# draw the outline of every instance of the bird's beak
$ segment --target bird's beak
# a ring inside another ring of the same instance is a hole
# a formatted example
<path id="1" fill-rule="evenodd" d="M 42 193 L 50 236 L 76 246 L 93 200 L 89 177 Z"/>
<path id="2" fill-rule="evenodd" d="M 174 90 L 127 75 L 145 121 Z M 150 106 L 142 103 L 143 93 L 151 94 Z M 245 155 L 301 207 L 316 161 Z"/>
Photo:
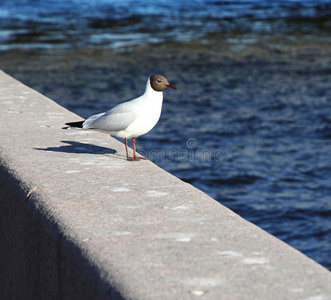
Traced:
<path id="1" fill-rule="evenodd" d="M 177 87 L 173 85 L 169 84 L 165 86 L 168 88 L 171 88 L 177 90 Z"/>

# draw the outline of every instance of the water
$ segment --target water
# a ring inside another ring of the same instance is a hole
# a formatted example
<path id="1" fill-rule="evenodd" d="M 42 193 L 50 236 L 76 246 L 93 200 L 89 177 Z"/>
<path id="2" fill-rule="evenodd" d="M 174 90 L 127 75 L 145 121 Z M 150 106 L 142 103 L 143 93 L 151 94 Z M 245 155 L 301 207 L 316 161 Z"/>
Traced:
<path id="1" fill-rule="evenodd" d="M 324 0 L 291 1 L 279 0 L 274 1 L 248 0 L 229 1 L 187 0 L 178 1 L 170 0 L 150 0 L 144 1 L 124 0 L 120 1 L 102 0 L 69 0 L 65 1 L 43 0 L 2 0 L 0 4 L 0 38 L 3 42 L 0 49 L 6 49 L 22 47 L 48 48 L 89 47 L 103 46 L 115 48 L 123 46 L 150 43 L 162 43 L 172 41 L 183 41 L 198 38 L 204 39 L 207 33 L 220 32 L 227 34 L 234 31 L 267 32 L 274 34 L 285 31 L 305 31 L 307 26 L 311 34 L 322 29 L 330 30 L 330 1 Z"/>
<path id="2" fill-rule="evenodd" d="M 68 0 L 64 1 L 2 0 L 0 7 L 0 50 L 23 48 L 38 50 L 97 48 L 118 49 L 124 46 L 151 43 L 159 44 L 198 39 L 202 44 L 215 43 L 214 36 L 222 36 L 226 42 L 235 44 L 231 59 L 220 63 L 208 55 L 202 56 L 195 62 L 183 60 L 169 65 L 174 82 L 181 90 L 177 93 L 167 91 L 162 117 L 155 129 L 138 140 L 138 147 L 140 151 L 164 169 L 204 191 L 245 218 L 283 240 L 330 269 L 331 223 L 331 161 L 330 157 L 331 119 L 331 59 L 323 65 L 316 65 L 303 56 L 308 66 L 297 65 L 288 60 L 274 62 L 267 60 L 258 63 L 243 59 L 238 62 L 236 52 L 252 41 L 252 37 L 262 35 L 278 38 L 283 41 L 298 38 L 297 34 L 317 40 L 328 40 L 331 36 L 331 1 L 318 0 L 314 1 L 256 1 L 252 0 L 220 1 L 194 0 L 175 1 L 167 0 L 150 1 Z M 53 75 L 51 84 L 47 81 L 48 75 L 42 64 L 35 74 L 42 74 L 35 82 L 30 78 L 30 86 L 35 87 L 45 94 L 49 93 L 63 105 L 85 117 L 109 108 L 109 90 L 114 98 L 121 100 L 124 95 L 135 96 L 140 86 L 131 85 L 128 92 L 124 91 L 121 84 L 125 79 L 118 79 L 105 68 L 93 67 L 93 69 L 75 68 L 70 80 L 62 79 L 62 73 Z M 127 79 L 142 72 L 133 68 Z M 247 39 L 234 40 L 238 33 Z M 108 83 L 116 81 L 118 86 Z M 147 64 L 141 67 L 149 70 Z M 92 74 L 94 80 L 87 80 Z M 281 47 L 291 47 L 283 43 Z"/>

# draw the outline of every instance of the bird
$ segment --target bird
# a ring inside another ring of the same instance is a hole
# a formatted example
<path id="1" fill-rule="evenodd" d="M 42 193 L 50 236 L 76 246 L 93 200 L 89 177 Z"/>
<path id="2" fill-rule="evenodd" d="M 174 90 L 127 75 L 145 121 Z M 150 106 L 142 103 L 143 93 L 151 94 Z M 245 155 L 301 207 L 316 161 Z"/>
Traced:
<path id="1" fill-rule="evenodd" d="M 141 159 L 148 160 L 144 157 L 138 156 L 136 152 L 136 138 L 149 132 L 156 124 L 160 118 L 163 101 L 163 91 L 168 88 L 171 88 L 177 90 L 177 87 L 169 83 L 167 79 L 161 75 L 153 75 L 148 77 L 144 94 L 132 100 L 124 102 L 105 112 L 93 115 L 82 121 L 64 123 L 68 126 L 62 128 L 67 129 L 72 127 L 81 128 L 85 130 L 94 130 L 124 139 L 125 143 L 126 156 L 128 161 L 138 161 Z M 129 157 L 128 146 L 128 139 L 132 139 L 133 149 L 133 156 Z"/>

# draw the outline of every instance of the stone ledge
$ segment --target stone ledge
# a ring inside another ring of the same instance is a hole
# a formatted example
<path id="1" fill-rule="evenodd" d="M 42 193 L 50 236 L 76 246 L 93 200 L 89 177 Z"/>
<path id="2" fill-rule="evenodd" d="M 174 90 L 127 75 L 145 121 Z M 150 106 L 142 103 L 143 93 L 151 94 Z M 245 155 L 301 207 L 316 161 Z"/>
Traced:
<path id="1" fill-rule="evenodd" d="M 124 145 L 104 134 L 74 130 L 60 130 L 65 122 L 81 118 L 0 71 L 0 122 L 1 150 L 0 183 L 1 187 L 0 218 L 0 294 L 6 299 L 225 299 L 331 299 L 331 277 L 330 272 L 306 256 L 237 215 L 194 187 L 181 181 L 148 161 L 130 162 L 125 160 Z"/>

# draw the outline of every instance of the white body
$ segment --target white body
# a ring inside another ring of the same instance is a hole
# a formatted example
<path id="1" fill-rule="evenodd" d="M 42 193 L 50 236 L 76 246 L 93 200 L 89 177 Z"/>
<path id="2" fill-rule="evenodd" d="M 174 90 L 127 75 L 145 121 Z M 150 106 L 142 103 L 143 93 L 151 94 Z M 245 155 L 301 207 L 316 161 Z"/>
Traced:
<path id="1" fill-rule="evenodd" d="M 141 96 L 130 101 L 128 101 L 118 105 L 112 109 L 106 112 L 91 116 L 83 124 L 83 129 L 93 129 L 122 138 L 128 138 L 126 139 L 134 138 L 147 133 L 155 126 L 159 119 L 161 114 L 163 99 L 163 91 L 155 91 L 150 84 L 150 79 L 147 80 L 145 93 Z"/>

